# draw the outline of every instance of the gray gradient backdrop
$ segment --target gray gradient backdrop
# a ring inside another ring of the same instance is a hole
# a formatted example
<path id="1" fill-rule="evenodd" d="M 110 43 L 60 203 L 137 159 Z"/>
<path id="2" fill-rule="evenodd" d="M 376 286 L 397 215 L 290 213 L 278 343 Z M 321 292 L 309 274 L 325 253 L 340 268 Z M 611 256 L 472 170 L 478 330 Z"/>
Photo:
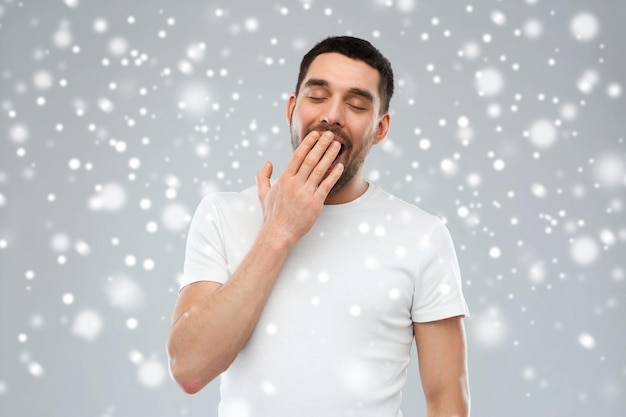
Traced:
<path id="1" fill-rule="evenodd" d="M 496 417 L 620 417 L 626 408 L 626 240 L 624 50 L 626 7 L 623 1 L 486 0 L 473 2 L 400 0 L 330 1 L 174 1 L 0 0 L 0 415 L 4 417 L 93 416 L 214 416 L 219 395 L 216 381 L 194 397 L 183 394 L 167 375 L 165 340 L 181 274 L 187 223 L 202 195 L 215 190 L 237 190 L 253 184 L 256 171 L 270 158 L 281 172 L 291 152 L 284 110 L 287 97 L 294 87 L 299 59 L 317 41 L 330 34 L 351 34 L 369 39 L 389 57 L 395 68 L 397 93 L 392 102 L 392 126 L 388 139 L 373 150 L 365 172 L 369 180 L 445 219 L 456 243 L 471 315 L 467 323 L 474 416 Z M 402 398 L 405 416 L 425 415 L 415 360 Z"/>

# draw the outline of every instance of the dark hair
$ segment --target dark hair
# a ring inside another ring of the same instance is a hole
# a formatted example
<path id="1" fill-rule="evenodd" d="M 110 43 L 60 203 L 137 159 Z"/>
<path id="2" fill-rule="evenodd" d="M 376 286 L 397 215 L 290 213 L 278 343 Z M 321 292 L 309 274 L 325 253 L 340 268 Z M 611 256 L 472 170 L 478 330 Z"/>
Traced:
<path id="1" fill-rule="evenodd" d="M 348 36 L 339 36 L 335 37 L 329 37 L 316 44 L 303 58 L 301 62 L 295 93 L 299 94 L 299 89 L 304 79 L 313 60 L 319 55 L 325 53 L 338 53 L 350 58 L 359 60 L 364 62 L 378 71 L 380 76 L 379 92 L 381 99 L 381 114 L 386 113 L 389 109 L 390 100 L 393 94 L 394 88 L 393 72 L 389 60 L 383 56 L 379 50 L 374 47 L 371 43 L 365 40 Z"/>

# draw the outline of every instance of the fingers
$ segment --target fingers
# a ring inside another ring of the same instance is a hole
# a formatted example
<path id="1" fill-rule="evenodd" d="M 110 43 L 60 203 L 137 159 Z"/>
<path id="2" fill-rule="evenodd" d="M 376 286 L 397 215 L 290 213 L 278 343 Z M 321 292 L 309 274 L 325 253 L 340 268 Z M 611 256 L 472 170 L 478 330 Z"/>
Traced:
<path id="1" fill-rule="evenodd" d="M 305 179 L 307 179 L 313 170 L 318 164 L 333 141 L 334 135 L 331 131 L 322 132 L 314 131 L 309 133 L 295 151 L 286 172 L 292 175 L 298 175 Z"/>
<path id="2" fill-rule="evenodd" d="M 298 172 L 303 162 L 320 137 L 321 133 L 317 131 L 313 131 L 308 134 L 294 152 L 290 161 L 288 165 L 285 170 L 285 172 L 291 175 L 296 175 Z"/>
<path id="3" fill-rule="evenodd" d="M 265 164 L 261 170 L 257 173 L 256 178 L 259 201 L 260 200 L 262 204 L 264 200 L 267 193 L 271 187 L 271 177 L 273 170 L 272 164 L 268 160 Z"/>
<path id="4" fill-rule="evenodd" d="M 320 173 L 323 176 L 330 166 L 330 162 L 323 168 L 323 162 L 328 162 L 323 159 L 330 147 L 334 143 L 333 138 L 334 136 L 332 132 L 328 131 L 323 132 L 313 147 L 306 156 L 297 174 L 304 180 L 308 179 L 312 172 L 317 169 L 317 175 L 315 176 L 318 181 L 315 185 L 317 185 L 321 179 Z"/>
<path id="5" fill-rule="evenodd" d="M 301 169 L 299 175 L 303 175 L 303 178 L 307 173 L 308 169 L 304 168 L 310 156 L 315 164 L 308 177 L 308 179 L 314 186 L 318 186 L 327 174 L 329 169 L 337 156 L 341 148 L 339 142 L 333 140 L 324 151 L 324 152 L 319 160 L 315 151 L 318 145 L 310 152 Z"/>
<path id="6" fill-rule="evenodd" d="M 299 167 L 292 175 L 298 176 L 302 182 L 311 181 L 316 188 L 326 174 L 328 170 L 341 148 L 340 144 L 333 140 L 334 136 L 332 132 L 327 131 L 320 134 L 312 146 L 311 143 L 314 137 L 308 135 L 296 151 L 292 160 L 294 162 L 293 169 L 299 162 Z"/>
<path id="7" fill-rule="evenodd" d="M 330 172 L 326 178 L 322 181 L 316 191 L 316 192 L 322 200 L 325 200 L 328 195 L 343 173 L 344 167 L 343 163 L 338 163 Z"/>

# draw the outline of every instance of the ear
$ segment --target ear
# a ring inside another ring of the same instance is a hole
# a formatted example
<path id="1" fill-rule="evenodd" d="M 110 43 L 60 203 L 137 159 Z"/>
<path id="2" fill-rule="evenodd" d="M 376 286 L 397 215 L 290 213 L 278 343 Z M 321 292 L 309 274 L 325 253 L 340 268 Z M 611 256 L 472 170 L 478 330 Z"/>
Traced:
<path id="1" fill-rule="evenodd" d="M 380 119 L 378 123 L 376 135 L 374 139 L 373 144 L 378 144 L 384 140 L 388 132 L 390 125 L 390 115 L 387 111 Z"/>
<path id="2" fill-rule="evenodd" d="M 296 97 L 295 93 L 292 93 L 289 98 L 287 104 L 286 109 L 286 113 L 287 121 L 289 124 L 292 118 L 293 112 L 295 108 L 296 101 Z"/>

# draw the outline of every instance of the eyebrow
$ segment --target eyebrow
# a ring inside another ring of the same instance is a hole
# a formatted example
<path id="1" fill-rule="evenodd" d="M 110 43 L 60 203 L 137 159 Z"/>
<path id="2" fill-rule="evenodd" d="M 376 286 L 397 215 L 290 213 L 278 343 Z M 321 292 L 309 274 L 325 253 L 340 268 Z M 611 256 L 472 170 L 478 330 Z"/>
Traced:
<path id="1" fill-rule="evenodd" d="M 374 101 L 374 96 L 369 91 L 359 88 L 354 87 L 349 89 L 349 94 L 357 95 L 373 103 Z M 323 87 L 327 88 L 331 85 L 326 80 L 314 78 L 310 78 L 312 79 L 307 80 L 303 87 Z"/>

